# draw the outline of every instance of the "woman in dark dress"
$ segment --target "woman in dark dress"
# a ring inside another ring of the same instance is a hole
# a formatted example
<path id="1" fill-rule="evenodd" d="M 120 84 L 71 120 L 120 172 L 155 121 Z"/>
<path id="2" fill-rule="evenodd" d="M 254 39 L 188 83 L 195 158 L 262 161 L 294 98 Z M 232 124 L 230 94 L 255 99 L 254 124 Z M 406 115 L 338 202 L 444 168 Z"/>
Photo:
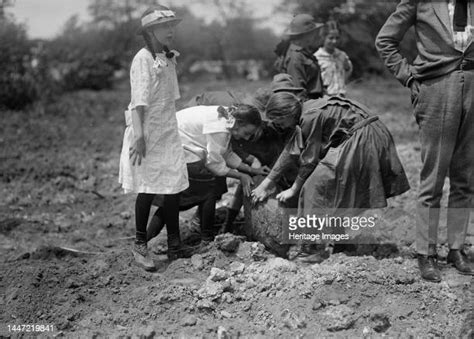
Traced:
<path id="1" fill-rule="evenodd" d="M 350 209 L 365 209 L 386 207 L 388 198 L 401 194 L 409 189 L 408 180 L 398 157 L 392 137 L 385 125 L 375 116 L 371 116 L 363 105 L 345 98 L 333 97 L 307 101 L 303 103 L 291 93 L 276 93 L 271 96 L 266 107 L 266 116 L 277 126 L 283 129 L 290 128 L 294 130 L 293 134 L 270 173 L 252 193 L 254 202 L 264 201 L 271 192 L 273 184 L 294 161 L 299 161 L 300 165 L 297 177 L 292 186 L 276 196 L 279 201 L 284 202 L 298 195 L 298 216 L 302 216 L 325 212 L 331 215 L 342 215 Z"/>

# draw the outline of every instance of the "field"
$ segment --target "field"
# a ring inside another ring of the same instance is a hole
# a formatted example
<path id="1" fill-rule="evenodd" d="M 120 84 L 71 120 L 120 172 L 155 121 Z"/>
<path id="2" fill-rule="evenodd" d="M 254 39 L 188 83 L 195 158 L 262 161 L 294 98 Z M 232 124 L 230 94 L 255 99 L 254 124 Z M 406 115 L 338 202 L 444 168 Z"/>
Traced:
<path id="1" fill-rule="evenodd" d="M 231 338 L 244 337 L 297 337 L 334 336 L 338 337 L 417 336 L 465 337 L 474 324 L 474 285 L 471 278 L 459 275 L 443 261 L 447 253 L 445 221 L 441 224 L 439 249 L 443 278 L 442 284 L 431 284 L 420 280 L 413 255 L 414 219 L 420 155 L 416 125 L 411 112 L 408 91 L 392 80 L 374 79 L 351 83 L 349 95 L 372 108 L 392 132 L 412 188 L 409 192 L 392 200 L 388 208 L 378 212 L 385 238 L 395 245 L 388 250 L 381 246 L 355 256 L 336 254 L 320 264 L 301 266 L 271 255 L 259 243 L 242 242 L 236 253 L 222 250 L 241 239 L 224 238 L 214 244 L 203 254 L 169 263 L 163 253 L 164 234 L 150 244 L 159 269 L 156 273 L 146 273 L 133 265 L 130 249 L 134 232 L 134 195 L 123 195 L 117 182 L 119 157 L 124 126 L 123 112 L 129 100 L 128 85 L 121 85 L 112 91 L 70 93 L 51 104 L 35 106 L 21 112 L 3 111 L 1 130 L 0 233 L 1 273 L 0 282 L 0 335 L 12 336 L 28 334 L 24 332 L 8 332 L 8 325 L 34 324 L 53 325 L 55 331 L 43 334 L 66 336 L 207 337 Z M 229 83 L 214 81 L 199 81 L 183 84 L 179 107 L 194 95 L 207 90 L 234 89 L 251 92 L 267 83 L 236 81 Z M 190 230 L 189 213 L 182 214 L 182 228 Z M 474 234 L 471 226 L 469 242 Z"/>

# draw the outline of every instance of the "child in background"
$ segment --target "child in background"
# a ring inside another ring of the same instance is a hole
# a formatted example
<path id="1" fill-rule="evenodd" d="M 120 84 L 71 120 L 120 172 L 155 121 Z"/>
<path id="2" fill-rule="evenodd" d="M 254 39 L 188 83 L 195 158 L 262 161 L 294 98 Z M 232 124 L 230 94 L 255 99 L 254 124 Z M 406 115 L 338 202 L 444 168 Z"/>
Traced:
<path id="1" fill-rule="evenodd" d="M 280 55 L 277 63 L 279 68 L 277 72 L 290 74 L 296 85 L 305 89 L 307 98 L 312 99 L 320 98 L 324 95 L 324 91 L 320 68 L 317 60 L 313 53 L 315 52 L 320 43 L 320 29 L 325 25 L 316 22 L 312 16 L 308 14 L 298 14 L 292 20 L 285 33 L 290 43 L 283 57 Z M 281 53 L 285 46 L 279 46 L 276 53 Z"/>
<path id="2" fill-rule="evenodd" d="M 179 92 L 175 67 L 177 52 L 170 51 L 167 45 L 172 41 L 176 24 L 180 21 L 171 10 L 164 6 L 157 5 L 145 11 L 141 18 L 141 27 L 138 33 L 144 38 L 146 48 L 142 48 L 135 56 L 132 62 L 130 74 L 131 88 L 131 101 L 125 114 L 126 124 L 120 162 L 119 181 L 126 192 L 138 193 L 135 205 L 136 229 L 136 238 L 132 253 L 137 264 L 146 270 L 150 271 L 155 269 L 154 261 L 149 257 L 147 246 L 147 225 L 152 202 L 156 194 L 164 195 L 163 206 L 154 213 L 160 216 L 166 224 L 168 233 L 168 258 L 175 259 L 181 246 L 179 230 L 179 193 L 188 188 L 188 178 L 185 160 L 177 125 L 175 105 L 175 100 L 179 98 Z"/>
<path id="3" fill-rule="evenodd" d="M 353 68 L 351 61 L 345 52 L 337 48 L 340 38 L 340 32 L 335 21 L 328 21 L 322 31 L 322 36 L 324 40 L 324 44 L 314 55 L 317 59 L 321 69 L 321 73 L 325 90 L 325 94 L 332 96 L 335 95 L 345 96 L 346 92 L 346 83 L 352 72 Z"/>

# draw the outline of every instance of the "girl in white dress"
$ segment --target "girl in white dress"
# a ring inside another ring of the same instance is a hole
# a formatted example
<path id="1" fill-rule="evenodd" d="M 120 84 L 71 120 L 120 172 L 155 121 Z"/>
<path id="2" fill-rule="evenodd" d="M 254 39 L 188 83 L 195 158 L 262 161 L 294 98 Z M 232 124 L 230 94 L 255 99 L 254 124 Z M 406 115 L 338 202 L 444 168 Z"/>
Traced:
<path id="1" fill-rule="evenodd" d="M 136 240 L 132 250 L 136 263 L 146 270 L 154 270 L 155 266 L 148 253 L 147 247 L 146 230 L 152 202 L 156 194 L 164 195 L 164 204 L 157 212 L 166 224 L 168 233 L 168 255 L 171 260 L 177 257 L 181 246 L 179 230 L 179 193 L 188 188 L 188 179 L 186 165 L 177 126 L 175 100 L 179 98 L 179 92 L 175 67 L 177 52 L 168 50 L 167 45 L 172 41 L 176 24 L 180 21 L 171 10 L 164 6 L 157 5 L 145 11 L 141 18 L 141 26 L 139 33 L 145 40 L 146 48 L 142 48 L 135 56 L 132 62 L 130 74 L 131 88 L 131 101 L 125 114 L 126 125 L 120 162 L 119 181 L 126 192 L 138 193 L 135 206 L 136 228 Z"/>
<path id="2" fill-rule="evenodd" d="M 340 40 L 340 31 L 335 21 L 329 21 L 323 29 L 321 34 L 324 39 L 324 44 L 314 55 L 317 59 L 321 70 L 321 74 L 326 94 L 330 96 L 338 95 L 341 96 L 346 96 L 346 84 L 353 70 L 352 64 L 347 54 L 343 51 L 337 48 Z"/>

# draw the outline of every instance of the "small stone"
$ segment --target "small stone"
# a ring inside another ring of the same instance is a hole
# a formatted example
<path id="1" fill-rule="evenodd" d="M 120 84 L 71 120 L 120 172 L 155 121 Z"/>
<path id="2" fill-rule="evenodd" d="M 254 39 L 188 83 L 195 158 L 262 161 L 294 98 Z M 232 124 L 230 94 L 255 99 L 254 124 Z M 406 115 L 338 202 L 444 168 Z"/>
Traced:
<path id="1" fill-rule="evenodd" d="M 220 339 L 227 339 L 231 338 L 228 333 L 226 329 L 222 326 L 219 326 L 217 330 L 217 338 Z"/>
<path id="2" fill-rule="evenodd" d="M 29 252 L 26 252 L 22 254 L 17 257 L 16 260 L 19 261 L 17 260 L 22 260 L 29 259 L 31 255 Z"/>
<path id="3" fill-rule="evenodd" d="M 231 279 L 228 279 L 222 282 L 222 287 L 224 292 L 233 292 L 234 290 L 234 288 Z"/>
<path id="4" fill-rule="evenodd" d="M 199 300 L 196 305 L 197 308 L 201 310 L 214 310 L 215 308 L 215 307 L 211 301 L 206 299 L 202 300 Z"/>
<path id="5" fill-rule="evenodd" d="M 192 326 L 196 325 L 197 321 L 197 318 L 191 314 L 183 319 L 182 324 L 184 326 Z"/>
<path id="6" fill-rule="evenodd" d="M 322 315 L 324 321 L 326 325 L 326 329 L 331 332 L 339 331 L 351 328 L 354 324 L 355 320 L 352 309 L 345 305 L 340 305 L 334 306 L 328 308 Z"/>
<path id="7" fill-rule="evenodd" d="M 252 309 L 252 304 L 250 303 L 245 304 L 242 308 L 243 311 L 245 312 L 250 311 L 251 307 Z"/>
<path id="8" fill-rule="evenodd" d="M 217 339 L 227 339 L 231 338 L 231 337 L 224 326 L 219 326 L 217 329 Z"/>
<path id="9" fill-rule="evenodd" d="M 221 300 L 224 302 L 226 302 L 230 304 L 234 302 L 234 298 L 232 294 L 228 292 L 226 292 L 221 296 Z"/>
<path id="10" fill-rule="evenodd" d="M 80 284 L 72 279 L 68 279 L 66 282 L 66 288 L 74 289 L 80 287 Z"/>
<path id="11" fill-rule="evenodd" d="M 413 284 L 415 281 L 415 277 L 414 275 L 404 271 L 398 271 L 400 272 L 396 272 L 395 275 L 394 279 L 396 284 L 401 284 L 406 285 Z"/>
<path id="12" fill-rule="evenodd" d="M 223 294 L 224 290 L 223 286 L 219 283 L 214 282 L 210 281 L 206 281 L 206 283 L 203 296 L 206 298 L 211 298 L 209 299 L 214 300 L 218 298 Z"/>
<path id="13" fill-rule="evenodd" d="M 204 267 L 204 262 L 203 257 L 199 254 L 194 254 L 191 258 L 191 262 L 192 264 L 195 269 L 200 270 Z"/>
<path id="14" fill-rule="evenodd" d="M 245 268 L 245 264 L 240 262 L 232 262 L 229 266 L 230 273 L 231 271 L 233 275 L 235 275 L 242 274 Z"/>
<path id="15" fill-rule="evenodd" d="M 351 307 L 357 307 L 361 305 L 361 301 L 357 297 L 352 299 L 348 302 L 348 306 Z"/>
<path id="16" fill-rule="evenodd" d="M 214 241 L 216 245 L 217 248 L 223 251 L 230 252 L 235 252 L 239 246 L 242 241 L 242 237 L 241 237 L 228 233 L 216 236 Z"/>
<path id="17" fill-rule="evenodd" d="M 325 285 L 332 285 L 334 281 L 336 278 L 336 276 L 334 275 L 327 275 L 325 276 L 324 276 L 322 280 Z"/>
<path id="18" fill-rule="evenodd" d="M 207 333 L 211 333 L 215 331 L 215 326 L 211 324 L 207 324 L 206 326 L 205 324 L 205 330 Z"/>
<path id="19" fill-rule="evenodd" d="M 269 255 L 266 251 L 264 245 L 260 243 L 254 242 L 243 242 L 238 248 L 236 255 L 240 258 L 243 259 L 251 259 L 255 261 L 263 261 L 267 259 Z"/>
<path id="20" fill-rule="evenodd" d="M 297 270 L 297 265 L 294 263 L 282 258 L 276 257 L 277 258 L 273 258 L 269 259 L 264 269 L 267 272 L 272 272 L 276 271 L 283 272 L 296 272 Z"/>
<path id="21" fill-rule="evenodd" d="M 222 312 L 221 310 L 221 315 L 225 318 L 231 318 L 233 317 L 231 313 L 224 310 Z"/>
<path id="22" fill-rule="evenodd" d="M 141 339 L 151 339 L 155 337 L 156 333 L 155 329 L 151 326 L 148 326 L 138 331 L 137 336 Z"/>
<path id="23" fill-rule="evenodd" d="M 215 281 L 221 281 L 227 279 L 229 276 L 229 274 L 225 271 L 215 267 L 213 267 L 212 269 L 211 267 L 210 277 L 209 275 L 208 280 Z"/>
<path id="24" fill-rule="evenodd" d="M 128 211 L 124 211 L 120 213 L 120 217 L 125 220 L 129 220 L 131 218 L 132 214 Z"/>
<path id="25" fill-rule="evenodd" d="M 285 309 L 282 313 L 281 318 L 282 316 L 282 322 L 283 326 L 289 329 L 293 330 L 305 328 L 307 324 L 306 323 L 305 319 L 301 316 L 292 312 L 287 309 Z"/>
<path id="26" fill-rule="evenodd" d="M 391 326 L 388 315 L 382 312 L 378 312 L 376 313 L 372 313 L 370 319 L 372 323 L 372 327 L 376 332 L 381 333 L 386 331 Z"/>

